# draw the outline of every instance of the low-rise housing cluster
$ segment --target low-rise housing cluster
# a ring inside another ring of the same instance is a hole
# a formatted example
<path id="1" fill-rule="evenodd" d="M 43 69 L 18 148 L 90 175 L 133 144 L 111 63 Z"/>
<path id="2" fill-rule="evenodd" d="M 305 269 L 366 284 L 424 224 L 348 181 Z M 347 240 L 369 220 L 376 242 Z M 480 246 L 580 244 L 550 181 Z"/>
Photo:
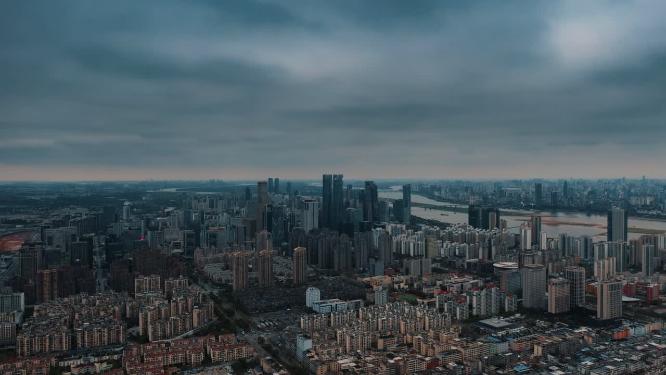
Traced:
<path id="1" fill-rule="evenodd" d="M 186 365 L 194 367 L 200 366 L 207 357 L 214 363 L 219 362 L 227 362 L 254 357 L 255 351 L 248 343 L 239 341 L 235 335 L 229 334 L 216 336 L 208 336 L 179 339 L 169 341 L 139 345 L 128 345 L 123 352 L 123 369 L 129 374 L 161 373 L 165 367 Z"/>
<path id="2" fill-rule="evenodd" d="M 24 322 L 16 339 L 16 351 L 19 356 L 27 356 L 35 354 L 67 351 L 74 349 L 91 348 L 119 344 L 123 344 L 126 340 L 126 326 L 123 321 L 130 298 L 125 294 L 109 292 L 92 295 L 81 294 L 55 300 L 35 306 L 33 316 Z"/>

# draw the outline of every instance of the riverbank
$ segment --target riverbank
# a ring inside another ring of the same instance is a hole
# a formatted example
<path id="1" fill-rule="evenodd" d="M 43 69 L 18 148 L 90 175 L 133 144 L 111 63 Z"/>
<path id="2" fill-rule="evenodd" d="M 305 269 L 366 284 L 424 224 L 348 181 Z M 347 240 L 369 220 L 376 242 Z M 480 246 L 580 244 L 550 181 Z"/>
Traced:
<path id="1" fill-rule="evenodd" d="M 539 210 L 527 208 L 513 207 L 499 207 L 501 214 L 509 216 L 523 216 L 525 213 L 530 214 L 540 214 L 540 216 L 547 216 L 543 213 L 553 212 L 551 213 L 579 214 L 590 215 L 607 215 L 607 210 L 584 210 L 568 208 L 559 208 L 552 210 Z M 662 215 L 654 214 L 655 215 L 642 214 L 638 214 L 634 212 L 630 212 L 628 217 L 658 222 L 666 223 L 666 214 Z M 419 193 L 413 193 L 413 195 L 417 195 L 435 201 L 459 206 L 461 205 L 468 206 L 468 203 L 454 201 L 445 199 L 435 195 Z M 430 205 L 426 208 L 435 207 L 442 207 L 444 206 Z M 466 208 L 459 208 L 464 211 L 454 211 L 457 212 L 466 212 Z M 413 207 L 417 205 L 412 202 Z M 421 203 L 420 205 L 425 205 Z"/>

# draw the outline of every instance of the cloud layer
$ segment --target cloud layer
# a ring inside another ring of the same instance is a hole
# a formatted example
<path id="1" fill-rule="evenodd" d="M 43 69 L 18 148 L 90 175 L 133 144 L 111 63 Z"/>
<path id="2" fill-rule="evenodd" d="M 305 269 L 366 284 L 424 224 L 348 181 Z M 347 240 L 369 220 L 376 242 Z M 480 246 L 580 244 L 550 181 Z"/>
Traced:
<path id="1" fill-rule="evenodd" d="M 354 177 L 426 177 L 430 178 L 666 176 L 661 162 L 666 158 L 666 24 L 662 19 L 666 6 L 664 1 L 533 2 L 353 1 L 135 1 L 91 2 L 82 0 L 53 2 L 9 1 L 0 3 L 0 179 L 260 178 L 269 174 L 293 178 L 315 178 L 323 171 L 337 170 Z"/>

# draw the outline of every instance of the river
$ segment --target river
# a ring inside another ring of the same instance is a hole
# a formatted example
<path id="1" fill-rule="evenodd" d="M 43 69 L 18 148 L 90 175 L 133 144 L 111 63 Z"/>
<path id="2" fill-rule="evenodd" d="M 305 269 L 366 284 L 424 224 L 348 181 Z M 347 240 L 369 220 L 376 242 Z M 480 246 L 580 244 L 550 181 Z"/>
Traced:
<path id="1" fill-rule="evenodd" d="M 542 216 L 542 230 L 547 232 L 551 237 L 564 233 L 575 236 L 589 235 L 597 240 L 605 239 L 607 219 L 605 215 L 557 211 L 543 211 L 511 210 L 509 211 L 501 211 L 501 218 L 507 221 L 508 229 L 516 233 L 521 224 L 535 214 Z M 422 218 L 453 224 L 458 223 L 467 223 L 467 212 L 456 212 L 451 208 L 459 208 L 468 209 L 466 205 L 441 202 L 413 193 L 412 202 L 442 207 L 439 209 L 432 209 L 420 207 L 412 207 L 412 215 Z M 636 238 L 647 232 L 657 232 L 666 233 L 666 221 L 661 220 L 629 217 L 629 239 Z M 402 192 L 394 190 L 383 190 L 378 192 L 379 198 L 402 199 Z"/>

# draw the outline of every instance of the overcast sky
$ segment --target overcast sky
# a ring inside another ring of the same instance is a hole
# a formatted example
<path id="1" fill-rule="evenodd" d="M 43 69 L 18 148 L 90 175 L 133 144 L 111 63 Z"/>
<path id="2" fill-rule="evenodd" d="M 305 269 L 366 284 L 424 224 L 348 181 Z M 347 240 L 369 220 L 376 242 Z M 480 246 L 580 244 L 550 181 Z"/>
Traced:
<path id="1" fill-rule="evenodd" d="M 337 171 L 354 178 L 620 177 L 633 176 L 666 177 L 666 1 L 370 1 L 350 0 L 256 1 L 252 0 L 196 1 L 43 1 L 9 0 L 0 2 L 0 180 L 197 178 L 254 179 L 276 176 L 286 178 L 316 178 L 323 172 Z"/>

